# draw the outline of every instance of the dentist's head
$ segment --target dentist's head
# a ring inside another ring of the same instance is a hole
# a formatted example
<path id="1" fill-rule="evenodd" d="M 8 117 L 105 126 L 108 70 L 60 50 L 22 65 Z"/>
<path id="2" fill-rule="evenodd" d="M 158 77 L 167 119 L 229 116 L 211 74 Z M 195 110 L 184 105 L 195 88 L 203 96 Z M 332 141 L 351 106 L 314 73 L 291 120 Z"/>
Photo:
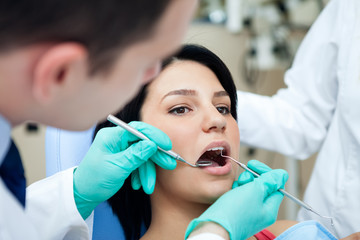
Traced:
<path id="1" fill-rule="evenodd" d="M 196 6 L 195 0 L 172 0 L 96 1 L 50 1 L 40 0 L 36 1 L 5 1 L 0 9 L 0 87 L 0 112 L 14 125 L 29 120 L 72 130 L 79 130 L 87 128 L 110 113 L 117 110 L 138 91 L 141 85 L 157 75 L 160 61 L 178 49 Z"/>

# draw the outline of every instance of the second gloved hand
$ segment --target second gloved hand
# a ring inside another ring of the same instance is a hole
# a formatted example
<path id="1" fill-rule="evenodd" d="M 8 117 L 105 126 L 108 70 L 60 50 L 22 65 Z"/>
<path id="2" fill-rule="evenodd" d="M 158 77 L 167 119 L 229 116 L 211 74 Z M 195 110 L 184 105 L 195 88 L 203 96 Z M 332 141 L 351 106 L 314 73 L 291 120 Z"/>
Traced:
<path id="1" fill-rule="evenodd" d="M 142 140 L 125 130 L 119 127 L 102 128 L 97 134 L 93 143 L 85 157 L 78 167 L 74 172 L 74 195 L 76 204 L 79 211 L 83 218 L 86 219 L 97 205 L 113 196 L 121 187 L 128 176 L 135 170 L 146 163 L 150 159 L 165 169 L 174 169 L 176 166 L 176 161 L 165 153 L 158 151 L 157 146 L 169 151 L 172 146 L 171 142 L 167 135 L 160 130 L 148 124 L 141 122 L 131 122 L 130 125 L 149 137 L 152 141 L 146 140 Z M 142 179 L 143 184 L 149 189 L 153 189 L 156 177 L 155 168 L 147 168 L 148 172 L 145 175 L 146 179 Z"/>
<path id="2" fill-rule="evenodd" d="M 276 190 L 283 188 L 288 178 L 287 172 L 283 170 L 269 170 L 257 178 L 249 178 L 246 172 L 241 174 L 246 174 L 244 184 L 240 180 L 240 184 L 234 184 L 234 188 L 222 196 L 213 204 L 199 217 L 190 223 L 186 232 L 186 238 L 192 232 L 197 225 L 208 222 L 214 222 L 222 226 L 230 234 L 230 239 L 237 240 L 241 240 L 246 239 L 260 231 L 275 222 L 280 205 L 284 195 Z M 260 164 L 262 169 L 264 164 Z M 239 180 L 243 177 L 240 175 Z"/>
<path id="3" fill-rule="evenodd" d="M 254 171 L 255 172 L 261 175 L 262 174 L 268 172 L 272 170 L 270 167 L 263 163 L 257 160 L 251 160 L 247 163 L 247 167 Z M 239 177 L 237 181 L 234 182 L 233 187 L 234 188 L 252 181 L 256 178 L 253 174 L 248 171 L 244 171 Z"/>

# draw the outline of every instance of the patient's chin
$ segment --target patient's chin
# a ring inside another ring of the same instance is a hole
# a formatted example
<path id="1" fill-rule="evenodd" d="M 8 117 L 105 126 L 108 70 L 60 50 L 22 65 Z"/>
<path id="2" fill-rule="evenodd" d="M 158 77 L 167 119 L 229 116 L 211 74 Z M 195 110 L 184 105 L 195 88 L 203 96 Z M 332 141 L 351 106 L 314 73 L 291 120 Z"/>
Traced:
<path id="1" fill-rule="evenodd" d="M 205 203 L 211 204 L 213 203 L 219 198 L 223 195 L 230 190 L 231 190 L 231 186 L 217 186 L 215 185 L 208 189 L 207 190 L 203 195 L 203 199 Z"/>

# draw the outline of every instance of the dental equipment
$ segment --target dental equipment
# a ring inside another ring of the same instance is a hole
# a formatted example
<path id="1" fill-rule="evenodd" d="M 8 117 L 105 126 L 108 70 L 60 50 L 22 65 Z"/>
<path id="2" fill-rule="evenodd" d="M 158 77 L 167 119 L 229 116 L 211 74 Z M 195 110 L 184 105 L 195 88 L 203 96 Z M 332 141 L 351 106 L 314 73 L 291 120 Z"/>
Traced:
<path id="1" fill-rule="evenodd" d="M 123 128 L 141 139 L 146 140 L 150 140 L 149 138 L 137 130 L 121 120 L 110 114 L 109 116 L 108 114 L 107 120 L 118 126 Z M 158 148 L 159 150 L 178 160 L 187 164 L 192 167 L 204 167 L 212 165 L 212 162 L 203 160 L 204 161 L 199 161 L 195 164 L 192 164 L 183 159 L 180 155 L 170 150 L 165 150 L 159 147 Z"/>
<path id="2" fill-rule="evenodd" d="M 334 225 L 333 223 L 333 219 L 330 217 L 321 215 L 317 212 L 310 206 L 304 202 L 282 189 L 277 190 L 299 205 L 309 211 L 323 218 L 329 219 L 331 223 L 332 227 Z M 247 167 L 246 165 L 240 162 L 229 156 L 223 155 L 221 150 L 221 156 L 230 159 L 239 165 L 244 169 L 248 171 L 254 175 L 254 176 L 259 177 L 260 175 L 256 172 Z"/>

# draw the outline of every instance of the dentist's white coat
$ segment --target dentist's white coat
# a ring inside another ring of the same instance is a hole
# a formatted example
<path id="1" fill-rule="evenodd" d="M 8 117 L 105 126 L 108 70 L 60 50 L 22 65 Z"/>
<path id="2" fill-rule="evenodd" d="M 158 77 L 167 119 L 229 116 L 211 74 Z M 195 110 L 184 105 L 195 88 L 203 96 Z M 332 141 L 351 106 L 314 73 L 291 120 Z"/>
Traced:
<path id="1" fill-rule="evenodd" d="M 292 67 L 285 75 L 285 82 L 288 88 L 279 90 L 277 94 L 271 97 L 260 96 L 248 93 L 238 92 L 238 115 L 241 143 L 279 152 L 300 159 L 304 159 L 316 152 L 320 151 L 304 198 L 305 202 L 324 215 L 333 217 L 336 233 L 341 237 L 349 235 L 360 230 L 360 0 L 331 0 L 314 24 L 305 38 L 299 49 Z M 332 230 L 329 222 L 301 208 L 297 220 L 316 219 Z"/>
<path id="2" fill-rule="evenodd" d="M 0 177 L 0 240 L 16 240 L 20 239 L 35 240 L 62 239 L 88 239 L 90 236 L 87 225 L 77 210 L 73 195 L 73 169 L 70 169 L 38 182 L 28 187 L 26 195 L 26 206 L 25 210 L 14 197 L 5 185 Z M 1 164 L 8 150 L 10 143 L 11 126 L 7 120 L 0 115 L 0 164 Z"/>

